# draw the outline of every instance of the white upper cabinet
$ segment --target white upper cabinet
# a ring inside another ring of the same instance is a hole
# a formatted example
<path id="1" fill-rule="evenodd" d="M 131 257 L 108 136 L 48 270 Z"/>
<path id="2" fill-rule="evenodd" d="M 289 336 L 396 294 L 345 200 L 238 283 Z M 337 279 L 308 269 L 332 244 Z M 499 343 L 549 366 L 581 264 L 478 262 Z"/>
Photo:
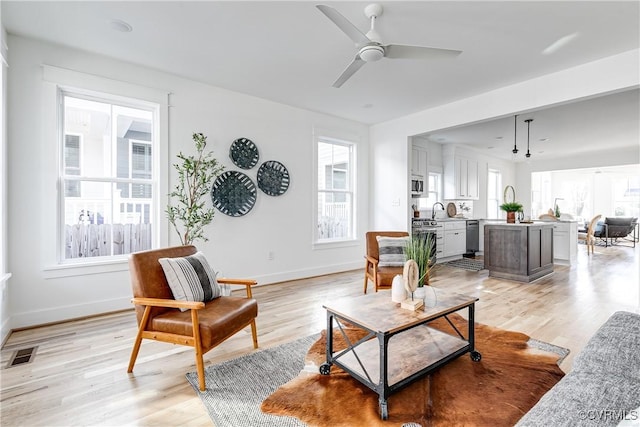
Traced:
<path id="1" fill-rule="evenodd" d="M 427 150 L 421 147 L 412 147 L 411 156 L 411 174 L 421 176 L 426 179 L 428 171 L 427 170 Z"/>
<path id="2" fill-rule="evenodd" d="M 455 153 L 454 147 L 443 149 L 444 179 L 444 199 L 464 199 L 477 200 L 479 197 L 478 161 Z"/>

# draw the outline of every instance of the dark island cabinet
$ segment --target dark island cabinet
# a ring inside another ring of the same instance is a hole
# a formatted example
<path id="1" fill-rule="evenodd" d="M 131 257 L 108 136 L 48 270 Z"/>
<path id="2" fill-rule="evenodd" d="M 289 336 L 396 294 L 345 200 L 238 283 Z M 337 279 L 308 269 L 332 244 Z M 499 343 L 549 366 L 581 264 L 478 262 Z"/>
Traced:
<path id="1" fill-rule="evenodd" d="M 553 225 L 540 223 L 526 224 L 516 224 L 496 223 L 485 225 L 484 238 L 484 254 L 485 268 L 489 270 L 489 276 L 525 282 L 530 282 L 553 272 Z"/>

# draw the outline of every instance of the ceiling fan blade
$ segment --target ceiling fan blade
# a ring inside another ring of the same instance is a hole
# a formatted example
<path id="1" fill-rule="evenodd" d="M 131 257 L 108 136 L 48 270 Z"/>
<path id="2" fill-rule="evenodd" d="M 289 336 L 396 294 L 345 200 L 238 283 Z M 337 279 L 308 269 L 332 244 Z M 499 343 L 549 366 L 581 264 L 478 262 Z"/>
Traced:
<path id="1" fill-rule="evenodd" d="M 342 86 L 349 78 L 365 64 L 365 61 L 356 56 L 356 57 L 343 72 L 338 79 L 334 82 L 333 87 L 338 88 Z"/>
<path id="2" fill-rule="evenodd" d="M 336 25 L 358 46 L 370 43 L 370 39 L 348 20 L 335 9 L 329 6 L 323 5 L 317 5 L 316 7 L 323 13 Z"/>
<path id="3" fill-rule="evenodd" d="M 386 58 L 397 59 L 427 59 L 450 58 L 457 56 L 462 53 L 462 51 L 456 50 L 444 49 L 428 47 L 403 45 L 388 45 L 384 47 Z"/>

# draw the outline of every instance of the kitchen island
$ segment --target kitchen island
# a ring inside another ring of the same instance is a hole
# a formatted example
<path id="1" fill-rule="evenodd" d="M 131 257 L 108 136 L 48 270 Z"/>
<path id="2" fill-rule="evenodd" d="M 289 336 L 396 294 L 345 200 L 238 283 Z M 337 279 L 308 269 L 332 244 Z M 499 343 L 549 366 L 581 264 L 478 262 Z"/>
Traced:
<path id="1" fill-rule="evenodd" d="M 553 272 L 553 262 L 554 258 L 553 245 L 553 224 L 541 222 L 531 223 L 517 223 L 513 224 L 502 222 L 484 224 L 484 256 L 485 268 L 489 270 L 489 276 L 524 282 L 530 282 L 538 279 Z"/>

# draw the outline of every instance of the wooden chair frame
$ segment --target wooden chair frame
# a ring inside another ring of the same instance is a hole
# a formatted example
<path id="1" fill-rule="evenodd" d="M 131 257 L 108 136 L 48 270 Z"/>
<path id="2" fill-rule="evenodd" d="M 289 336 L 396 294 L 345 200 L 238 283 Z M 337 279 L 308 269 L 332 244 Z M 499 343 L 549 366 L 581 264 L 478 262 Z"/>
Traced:
<path id="1" fill-rule="evenodd" d="M 390 288 L 391 284 L 383 285 L 378 281 L 380 269 L 379 265 L 379 260 L 369 253 L 372 248 L 368 247 L 374 243 L 376 236 L 395 237 L 408 237 L 410 233 L 401 231 L 370 231 L 365 234 L 366 245 L 367 254 L 364 256 L 365 260 L 365 270 L 363 291 L 366 295 L 369 280 L 373 281 L 375 292 L 382 288 Z M 388 271 L 392 271 L 396 274 L 402 274 L 403 267 L 383 267 Z M 376 253 L 379 249 L 375 249 Z M 377 240 L 375 243 L 377 247 Z"/>
<path id="2" fill-rule="evenodd" d="M 137 333 L 131 354 L 127 372 L 132 373 L 143 339 L 149 339 L 157 341 L 193 347 L 195 351 L 195 358 L 200 390 L 204 391 L 206 387 L 205 380 L 203 355 L 224 340 L 250 325 L 254 349 L 258 349 L 257 329 L 255 321 L 255 317 L 247 323 L 238 322 L 235 327 L 227 331 L 223 339 L 215 342 L 208 348 L 203 346 L 200 328 L 199 311 L 206 309 L 206 304 L 202 302 L 183 301 L 179 300 L 159 298 L 135 297 L 130 300 L 136 306 L 144 307 L 144 311 L 140 320 Z M 185 309 L 190 310 L 191 316 L 191 335 L 185 335 L 153 330 L 149 328 L 149 322 L 153 308 L 162 308 Z M 245 285 L 247 299 L 252 297 L 252 291 L 251 287 L 257 283 L 254 279 L 241 279 L 218 278 L 217 281 L 222 284 L 239 285 Z M 225 298 L 224 295 L 218 298 Z"/>

